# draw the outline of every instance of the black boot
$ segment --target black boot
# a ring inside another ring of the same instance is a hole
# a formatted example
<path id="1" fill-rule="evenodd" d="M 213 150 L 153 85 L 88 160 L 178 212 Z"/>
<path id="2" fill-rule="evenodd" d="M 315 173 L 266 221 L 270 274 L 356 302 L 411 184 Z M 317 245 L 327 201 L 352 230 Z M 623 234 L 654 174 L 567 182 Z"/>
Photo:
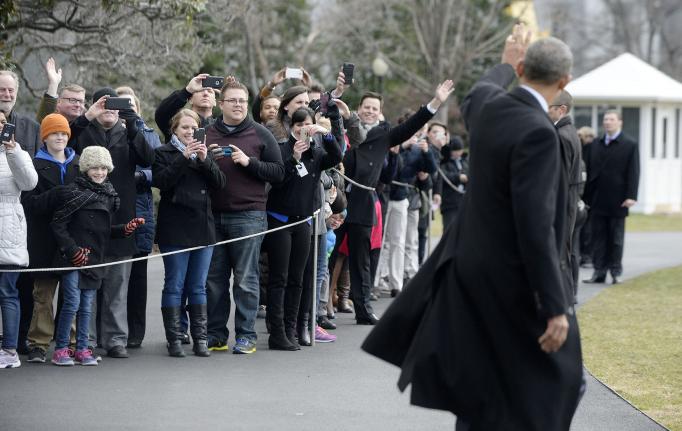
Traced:
<path id="1" fill-rule="evenodd" d="M 280 287 L 272 288 L 268 287 L 267 299 L 268 303 L 266 307 L 267 311 L 266 316 L 266 324 L 269 329 L 269 334 L 268 345 L 270 350 L 294 351 L 299 349 L 299 347 L 291 343 L 285 333 L 284 315 L 285 289 Z"/>
<path id="2" fill-rule="evenodd" d="M 181 340 L 180 319 L 181 307 L 161 307 L 162 314 L 166 335 L 168 352 L 171 357 L 185 357 L 185 353 L 182 347 Z"/>
<path id="3" fill-rule="evenodd" d="M 207 304 L 193 304 L 188 306 L 189 310 L 190 325 L 190 330 L 193 342 L 193 351 L 196 356 L 203 357 L 210 357 L 210 352 L 207 346 Z"/>
<path id="4" fill-rule="evenodd" d="M 298 341 L 300 345 L 305 346 L 311 346 L 312 344 L 309 327 L 310 325 L 309 313 L 302 313 L 299 319 L 298 324 L 297 330 L 298 334 Z"/>
<path id="5" fill-rule="evenodd" d="M 290 343 L 294 346 L 296 350 L 300 350 L 300 344 L 299 339 L 297 336 L 297 322 L 299 311 L 299 307 L 301 300 L 302 289 L 298 288 L 287 288 L 285 293 L 284 304 L 284 322 L 285 334 Z"/>

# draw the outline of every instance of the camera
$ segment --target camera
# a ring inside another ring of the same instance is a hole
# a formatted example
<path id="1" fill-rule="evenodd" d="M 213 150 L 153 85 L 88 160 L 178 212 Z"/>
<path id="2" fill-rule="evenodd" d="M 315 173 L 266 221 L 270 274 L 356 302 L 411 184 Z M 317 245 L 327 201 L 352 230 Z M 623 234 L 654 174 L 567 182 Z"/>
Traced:
<path id="1" fill-rule="evenodd" d="M 291 68 L 287 67 L 285 73 L 285 78 L 288 79 L 303 79 L 303 73 L 302 69 L 298 68 Z"/>
<path id="2" fill-rule="evenodd" d="M 225 78 L 220 76 L 208 76 L 208 77 L 202 80 L 202 86 L 205 88 L 221 89 L 224 84 Z"/>
<path id="3" fill-rule="evenodd" d="M 344 74 L 345 85 L 352 85 L 353 81 L 354 65 L 353 63 L 344 63 L 342 69 L 342 70 Z"/>
<path id="4" fill-rule="evenodd" d="M 5 123 L 0 136 L 0 142 L 3 142 L 10 141 L 15 131 L 15 125 L 10 123 Z"/>
<path id="5" fill-rule="evenodd" d="M 232 148 L 228 146 L 229 147 L 223 147 L 223 155 L 226 157 L 231 157 L 233 152 L 233 150 Z"/>
<path id="6" fill-rule="evenodd" d="M 132 109 L 132 102 L 130 98 L 124 97 L 108 97 L 105 101 L 104 108 L 108 110 L 115 110 Z"/>

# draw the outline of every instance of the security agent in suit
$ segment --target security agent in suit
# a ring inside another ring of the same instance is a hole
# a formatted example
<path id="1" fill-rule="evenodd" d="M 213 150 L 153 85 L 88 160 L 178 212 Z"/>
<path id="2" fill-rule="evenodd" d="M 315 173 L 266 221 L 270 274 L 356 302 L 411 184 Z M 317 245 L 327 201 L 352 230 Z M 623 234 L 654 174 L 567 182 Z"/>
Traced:
<path id="1" fill-rule="evenodd" d="M 565 226 L 565 240 L 559 253 L 561 270 L 568 285 L 570 295 L 574 296 L 577 292 L 577 287 L 579 267 L 577 248 L 578 244 L 574 239 L 580 205 L 581 165 L 581 143 L 576 129 L 573 124 L 572 119 L 568 114 L 572 108 L 573 102 L 572 97 L 566 90 L 562 90 L 549 106 L 548 114 L 554 123 L 559 135 L 561 151 L 561 169 L 568 186 Z"/>
<path id="2" fill-rule="evenodd" d="M 589 157 L 586 161 L 588 177 L 585 193 L 585 199 L 590 208 L 590 219 L 592 235 L 594 274 L 589 280 L 583 280 L 587 283 L 605 283 L 607 270 L 611 273 L 613 283 L 616 284 L 622 273 L 622 263 L 625 221 L 631 207 L 636 204 L 639 181 L 639 148 L 636 142 L 622 132 L 622 117 L 618 111 L 610 110 L 605 113 L 603 123 L 605 134 L 598 140 L 593 142 Z"/>

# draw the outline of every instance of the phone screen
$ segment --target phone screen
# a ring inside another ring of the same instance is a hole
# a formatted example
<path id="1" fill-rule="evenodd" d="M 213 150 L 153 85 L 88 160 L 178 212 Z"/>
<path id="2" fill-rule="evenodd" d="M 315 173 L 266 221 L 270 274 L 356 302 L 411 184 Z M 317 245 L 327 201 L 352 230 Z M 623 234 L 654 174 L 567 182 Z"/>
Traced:
<path id="1" fill-rule="evenodd" d="M 303 74 L 302 69 L 298 68 L 286 68 L 285 77 L 288 79 L 301 79 L 303 78 Z"/>

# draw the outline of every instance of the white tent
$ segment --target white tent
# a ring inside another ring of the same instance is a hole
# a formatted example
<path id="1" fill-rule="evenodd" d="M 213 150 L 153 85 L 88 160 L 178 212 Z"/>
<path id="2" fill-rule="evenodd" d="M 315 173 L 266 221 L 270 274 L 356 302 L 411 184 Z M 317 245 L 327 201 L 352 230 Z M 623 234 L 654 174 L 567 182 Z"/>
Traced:
<path id="1" fill-rule="evenodd" d="M 577 127 L 588 126 L 600 131 L 603 114 L 607 109 L 619 109 L 623 116 L 624 132 L 639 142 L 641 171 L 638 203 L 632 210 L 636 212 L 678 212 L 682 210 L 682 170 L 680 126 L 680 112 L 682 108 L 682 84 L 632 54 L 624 53 L 569 83 L 566 90 L 573 96 L 575 104 L 573 114 Z"/>

